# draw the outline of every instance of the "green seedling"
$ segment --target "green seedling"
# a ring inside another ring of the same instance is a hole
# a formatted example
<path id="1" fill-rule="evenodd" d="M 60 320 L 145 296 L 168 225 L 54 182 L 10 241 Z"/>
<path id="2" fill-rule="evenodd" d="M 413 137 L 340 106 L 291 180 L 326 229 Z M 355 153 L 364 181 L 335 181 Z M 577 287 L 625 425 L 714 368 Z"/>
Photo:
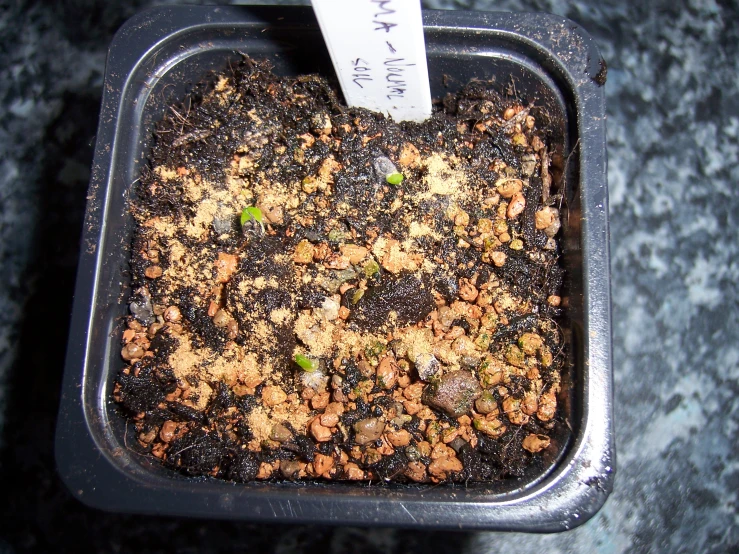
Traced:
<path id="1" fill-rule="evenodd" d="M 404 177 L 402 173 L 396 171 L 391 173 L 386 176 L 386 181 L 390 184 L 396 186 L 400 184 L 404 179 Z"/>
<path id="2" fill-rule="evenodd" d="M 380 268 L 377 262 L 373 260 L 369 260 L 364 267 L 364 274 L 368 279 L 379 273 Z"/>
<path id="3" fill-rule="evenodd" d="M 258 223 L 263 234 L 265 230 L 263 220 L 263 216 L 262 211 L 258 208 L 253 206 L 245 207 L 240 216 L 240 221 L 242 228 L 248 223 L 253 222 Z"/>
<path id="4" fill-rule="evenodd" d="M 300 354 L 296 354 L 294 358 L 295 363 L 305 371 L 311 373 L 317 370 L 319 366 L 319 362 L 306 356 Z"/>
<path id="5" fill-rule="evenodd" d="M 352 304 L 357 304 L 364 294 L 364 290 L 360 289 L 357 289 L 353 294 L 351 300 Z"/>

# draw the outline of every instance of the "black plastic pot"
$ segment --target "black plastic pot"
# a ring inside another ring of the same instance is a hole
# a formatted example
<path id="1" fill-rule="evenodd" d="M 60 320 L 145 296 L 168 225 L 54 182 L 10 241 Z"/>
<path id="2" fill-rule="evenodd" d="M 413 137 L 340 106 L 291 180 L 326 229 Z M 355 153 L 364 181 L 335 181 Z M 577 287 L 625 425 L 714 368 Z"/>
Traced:
<path id="1" fill-rule="evenodd" d="M 611 489 L 614 472 L 612 429 L 610 308 L 604 100 L 602 61 L 593 40 L 573 22 L 551 15 L 456 12 L 426 12 L 424 18 L 432 92 L 437 98 L 473 78 L 496 79 L 501 86 L 513 84 L 519 97 L 545 106 L 559 128 L 567 164 L 564 179 L 563 260 L 567 271 L 565 333 L 572 362 L 560 402 L 567 420 L 555 434 L 560 453 L 522 479 L 486 484 L 432 486 L 280 483 L 258 482 L 242 485 L 213 480 L 186 478 L 168 470 L 130 446 L 136 441 L 110 399 L 113 380 L 121 365 L 119 336 L 129 291 L 126 272 L 132 220 L 127 211 L 127 196 L 142 167 L 151 144 L 153 123 L 162 117 L 167 105 L 181 99 L 192 85 L 243 52 L 255 58 L 272 58 L 279 74 L 320 72 L 332 77 L 333 69 L 311 10 L 303 8 L 260 9 L 245 7 L 169 7 L 152 9 L 131 19 L 117 34 L 110 49 L 82 245 L 56 441 L 57 462 L 62 479 L 81 501 L 104 510 L 272 521 L 540 531 L 565 530 L 585 521 L 601 507 Z"/>

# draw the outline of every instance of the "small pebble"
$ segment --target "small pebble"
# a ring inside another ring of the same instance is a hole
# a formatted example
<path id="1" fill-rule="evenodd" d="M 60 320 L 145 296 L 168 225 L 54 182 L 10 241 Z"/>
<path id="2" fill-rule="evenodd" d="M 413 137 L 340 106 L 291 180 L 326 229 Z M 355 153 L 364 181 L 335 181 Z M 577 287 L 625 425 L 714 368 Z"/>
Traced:
<path id="1" fill-rule="evenodd" d="M 282 206 L 262 206 L 262 210 L 265 218 L 267 222 L 277 225 L 282 225 L 284 222 L 284 210 Z"/>
<path id="2" fill-rule="evenodd" d="M 274 440 L 281 443 L 288 442 L 293 438 L 293 434 L 288 428 L 281 424 L 275 424 L 272 428 L 270 435 L 270 439 Z"/>
<path id="3" fill-rule="evenodd" d="M 512 396 L 509 396 L 504 399 L 502 405 L 503 411 L 511 423 L 515 425 L 524 425 L 529 422 L 529 417 L 521 410 L 521 400 Z"/>
<path id="4" fill-rule="evenodd" d="M 329 471 L 333 468 L 334 464 L 334 460 L 332 456 L 325 455 L 320 453 L 316 453 L 314 457 L 313 463 L 315 474 L 322 475 Z"/>
<path id="5" fill-rule="evenodd" d="M 178 307 L 173 305 L 166 308 L 163 315 L 164 319 L 169 322 L 174 323 L 180 321 L 181 317 L 181 313 Z"/>
<path id="6" fill-rule="evenodd" d="M 280 460 L 280 470 L 283 476 L 287 479 L 297 479 L 301 470 L 302 470 L 303 466 L 302 462 L 287 460 Z"/>
<path id="7" fill-rule="evenodd" d="M 529 391 L 524 394 L 522 405 L 522 410 L 525 414 L 530 416 L 535 415 L 538 410 L 538 399 L 536 393 L 533 391 Z"/>
<path id="8" fill-rule="evenodd" d="M 518 340 L 518 344 L 522 351 L 527 355 L 535 355 L 538 350 L 543 346 L 544 342 L 541 336 L 535 333 L 527 332 L 522 335 Z"/>
<path id="9" fill-rule="evenodd" d="M 481 395 L 475 402 L 475 410 L 481 414 L 485 415 L 494 411 L 497 409 L 497 403 L 491 392 L 486 390 Z"/>
<path id="10" fill-rule="evenodd" d="M 452 440 L 449 444 L 450 447 L 455 450 L 458 454 L 467 443 L 464 439 L 458 436 Z"/>
<path id="11" fill-rule="evenodd" d="M 471 356 L 474 358 L 478 357 L 478 353 L 475 347 L 474 343 L 470 337 L 466 336 L 462 336 L 456 339 L 455 339 L 452 345 L 452 351 L 456 354 L 461 357 Z"/>
<path id="12" fill-rule="evenodd" d="M 411 434 L 407 430 L 403 429 L 398 430 L 387 433 L 387 438 L 391 445 L 395 447 L 400 447 L 407 446 L 410 442 L 412 438 Z"/>
<path id="13" fill-rule="evenodd" d="M 441 364 L 433 354 L 421 353 L 416 356 L 414 363 L 420 379 L 424 381 L 429 382 L 439 376 L 441 369 Z"/>
<path id="14" fill-rule="evenodd" d="M 495 185 L 499 194 L 504 198 L 508 199 L 521 192 L 523 187 L 523 182 L 519 179 L 514 179 L 504 178 L 497 181 Z"/>
<path id="15" fill-rule="evenodd" d="M 216 235 L 222 235 L 230 233 L 234 228 L 234 217 L 226 216 L 220 214 L 215 216 L 212 223 L 213 229 Z"/>
<path id="16" fill-rule="evenodd" d="M 533 434 L 528 434 L 524 439 L 522 443 L 522 447 L 529 452 L 534 453 L 538 452 L 546 448 L 550 445 L 550 439 L 547 435 Z"/>
<path id="17" fill-rule="evenodd" d="M 373 168 L 375 172 L 378 181 L 384 184 L 386 180 L 387 175 L 398 172 L 398 170 L 394 163 L 388 158 L 384 156 L 374 158 L 373 164 Z"/>
<path id="18" fill-rule="evenodd" d="M 143 355 L 144 351 L 142 347 L 134 343 L 130 343 L 122 348 L 121 355 L 124 360 L 129 361 L 136 359 L 140 359 Z"/>
<path id="19" fill-rule="evenodd" d="M 463 471 L 463 464 L 457 457 L 441 457 L 434 460 L 429 464 L 428 469 L 430 474 L 439 479 L 446 479 L 450 473 Z"/>
<path id="20" fill-rule="evenodd" d="M 454 218 L 454 223 L 456 226 L 460 226 L 464 227 L 468 225 L 470 219 L 468 214 L 464 210 L 459 210 Z"/>
<path id="21" fill-rule="evenodd" d="M 340 246 L 341 254 L 348 258 L 351 264 L 357 264 L 361 262 L 366 256 L 369 250 L 365 247 L 352 244 L 347 244 Z"/>
<path id="22" fill-rule="evenodd" d="M 266 406 L 272 407 L 281 404 L 287 400 L 287 394 L 278 386 L 266 386 L 262 391 L 262 400 Z"/>
<path id="23" fill-rule="evenodd" d="M 406 447 L 404 451 L 409 460 L 413 462 L 419 460 L 421 456 L 421 454 L 418 449 L 416 445 L 411 445 Z"/>
<path id="24" fill-rule="evenodd" d="M 535 227 L 539 230 L 543 230 L 552 225 L 559 216 L 559 212 L 556 208 L 550 207 L 545 207 L 535 213 Z"/>
<path id="25" fill-rule="evenodd" d="M 484 208 L 491 208 L 495 206 L 499 203 L 500 199 L 500 194 L 496 193 L 486 198 L 484 198 L 482 203 Z"/>
<path id="26" fill-rule="evenodd" d="M 482 234 L 484 233 L 488 233 L 492 232 L 493 228 L 493 224 L 492 220 L 486 218 L 482 218 L 478 220 L 477 227 L 478 232 Z"/>
<path id="27" fill-rule="evenodd" d="M 347 479 L 354 480 L 360 480 L 364 479 L 364 471 L 356 464 L 351 462 L 344 465 L 344 473 Z"/>
<path id="28" fill-rule="evenodd" d="M 332 251 L 329 245 L 325 242 L 321 242 L 314 246 L 313 255 L 313 261 L 322 261 L 332 254 Z"/>
<path id="29" fill-rule="evenodd" d="M 539 399 L 539 407 L 537 411 L 537 418 L 541 421 L 548 421 L 552 419 L 556 412 L 557 402 L 555 392 L 551 390 L 542 395 Z"/>
<path id="30" fill-rule="evenodd" d="M 444 340 L 454 340 L 464 335 L 465 333 L 465 329 L 459 326 L 453 326 L 444 336 Z"/>
<path id="31" fill-rule="evenodd" d="M 311 400 L 311 405 L 313 409 L 317 410 L 321 410 L 325 409 L 328 405 L 330 400 L 330 392 L 324 392 L 319 394 L 314 395 Z"/>
<path id="32" fill-rule="evenodd" d="M 330 269 L 341 270 L 347 269 L 350 265 L 349 258 L 343 255 L 336 254 L 335 253 L 328 256 L 323 265 L 325 267 Z"/>
<path id="33" fill-rule="evenodd" d="M 238 264 L 238 257 L 232 254 L 220 252 L 214 263 L 215 273 L 215 280 L 219 283 L 227 283 L 236 271 Z"/>
<path id="34" fill-rule="evenodd" d="M 313 262 L 314 247 L 308 240 L 304 239 L 297 245 L 293 256 L 293 260 L 295 263 L 306 264 Z"/>
<path id="35" fill-rule="evenodd" d="M 331 378 L 331 387 L 335 390 L 342 388 L 343 383 L 343 379 L 340 375 L 336 374 L 334 374 Z"/>
<path id="36" fill-rule="evenodd" d="M 496 267 L 502 267 L 505 263 L 507 257 L 505 253 L 500 251 L 496 251 L 491 253 L 490 257 Z"/>
<path id="37" fill-rule="evenodd" d="M 303 179 L 301 186 L 302 190 L 307 194 L 311 194 L 315 192 L 318 188 L 318 183 L 316 179 L 312 176 L 308 176 Z"/>
<path id="38" fill-rule="evenodd" d="M 521 192 L 517 192 L 517 193 L 513 195 L 507 209 L 507 213 L 506 214 L 509 219 L 514 219 L 523 212 L 525 208 L 526 202 L 525 198 Z"/>
<path id="39" fill-rule="evenodd" d="M 339 311 L 340 307 L 339 303 L 335 300 L 328 297 L 324 299 L 321 307 L 323 314 L 327 321 L 333 321 L 339 318 Z"/>
<path id="40" fill-rule="evenodd" d="M 551 225 L 544 229 L 545 234 L 551 239 L 555 236 L 561 227 L 561 223 L 559 218 L 555 218 Z M 554 248 L 549 248 L 552 249 Z"/>
<path id="41" fill-rule="evenodd" d="M 512 365 L 519 368 L 525 368 L 525 358 L 524 354 L 518 346 L 514 345 L 509 345 L 505 351 L 505 357 L 507 362 Z"/>
<path id="42" fill-rule="evenodd" d="M 334 427 L 338 424 L 339 420 L 339 416 L 334 413 L 324 413 L 319 418 L 321 425 L 329 428 Z"/>
<path id="43" fill-rule="evenodd" d="M 493 227 L 493 231 L 496 235 L 500 235 L 508 232 L 509 228 L 508 223 L 503 219 L 499 219 L 495 221 Z"/>
<path id="44" fill-rule="evenodd" d="M 213 323 L 218 327 L 226 327 L 228 324 L 231 318 L 227 311 L 223 309 L 218 309 L 213 318 Z"/>
<path id="45" fill-rule="evenodd" d="M 537 163 L 536 157 L 533 153 L 529 153 L 522 156 L 521 167 L 522 174 L 528 177 L 534 173 Z"/>
<path id="46" fill-rule="evenodd" d="M 138 436 L 139 441 L 147 445 L 149 444 L 156 438 L 157 434 L 155 429 L 150 429 L 149 431 L 140 433 Z"/>
<path id="47" fill-rule="evenodd" d="M 174 421 L 166 420 L 162 425 L 159 435 L 160 438 L 163 442 L 168 443 L 173 439 L 176 431 L 177 425 Z"/>
<path id="48" fill-rule="evenodd" d="M 515 133 L 512 138 L 511 141 L 514 146 L 526 147 L 528 144 L 526 137 L 523 133 L 519 132 L 520 133 Z"/>
<path id="49" fill-rule="evenodd" d="M 403 144 L 400 154 L 398 158 L 399 163 L 404 166 L 415 167 L 419 165 L 420 161 L 420 154 L 418 149 L 410 142 L 407 142 Z"/>
<path id="50" fill-rule="evenodd" d="M 399 369 L 393 354 L 386 356 L 381 360 L 376 373 L 377 384 L 384 389 L 392 389 L 396 383 Z"/>
<path id="51" fill-rule="evenodd" d="M 154 310 L 149 296 L 141 294 L 136 296 L 129 305 L 129 310 L 136 320 L 147 326 L 152 324 L 154 321 Z"/>
<path id="52" fill-rule="evenodd" d="M 322 135 L 330 135 L 332 130 L 332 123 L 329 114 L 324 112 L 320 112 L 312 115 L 310 121 L 311 125 L 311 129 L 314 133 Z"/>
<path id="53" fill-rule="evenodd" d="M 475 429 L 491 437 L 496 438 L 502 435 L 506 430 L 506 426 L 497 418 L 490 419 L 476 418 L 473 421 L 473 425 Z"/>
<path id="54" fill-rule="evenodd" d="M 313 421 L 310 426 L 310 431 L 315 440 L 319 442 L 326 442 L 330 440 L 332 435 L 331 430 L 320 423 L 320 420 L 317 416 Z"/>
<path id="55" fill-rule="evenodd" d="M 383 432 L 385 425 L 379 418 L 368 418 L 359 421 L 353 425 L 356 433 L 355 442 L 360 445 L 365 445 L 378 439 L 379 439 Z"/>
<path id="56" fill-rule="evenodd" d="M 460 370 L 444 374 L 439 381 L 428 386 L 424 392 L 423 397 L 424 404 L 444 411 L 452 417 L 459 417 L 470 412 L 474 402 L 482 393 L 479 383 L 472 373 Z"/>

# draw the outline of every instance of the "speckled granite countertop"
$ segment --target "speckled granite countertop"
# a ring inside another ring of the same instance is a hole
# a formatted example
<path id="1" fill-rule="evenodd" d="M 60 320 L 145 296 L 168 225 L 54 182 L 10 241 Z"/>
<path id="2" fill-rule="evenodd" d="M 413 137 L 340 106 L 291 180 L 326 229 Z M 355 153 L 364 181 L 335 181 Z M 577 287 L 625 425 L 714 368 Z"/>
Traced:
<path id="1" fill-rule="evenodd" d="M 609 66 L 607 88 L 616 422 L 618 469 L 615 491 L 599 514 L 575 531 L 554 535 L 426 532 L 297 526 L 271 526 L 102 514 L 83 507 L 69 496 L 54 473 L 52 442 L 78 248 L 107 45 L 115 29 L 129 16 L 153 2 L 136 0 L 118 4 L 80 0 L 65 3 L 5 2 L 0 12 L 0 464 L 4 516 L 0 522 L 0 552 L 113 551 L 128 552 L 295 551 L 375 553 L 396 552 L 726 552 L 739 550 L 739 309 L 739 254 L 737 174 L 739 167 L 739 6 L 735 2 L 687 1 L 427 0 L 426 7 L 554 12 L 577 21 L 595 37 Z"/>

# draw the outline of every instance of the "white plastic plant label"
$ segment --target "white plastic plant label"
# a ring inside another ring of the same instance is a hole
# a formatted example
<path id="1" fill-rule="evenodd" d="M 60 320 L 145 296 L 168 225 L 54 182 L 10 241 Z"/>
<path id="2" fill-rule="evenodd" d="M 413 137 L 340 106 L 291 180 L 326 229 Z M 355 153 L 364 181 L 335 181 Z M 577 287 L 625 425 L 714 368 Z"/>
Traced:
<path id="1" fill-rule="evenodd" d="M 339 79 L 348 106 L 357 106 L 388 114 L 395 120 L 423 121 L 431 115 L 431 100 L 421 12 L 420 0 L 312 0 L 313 7 Z"/>

